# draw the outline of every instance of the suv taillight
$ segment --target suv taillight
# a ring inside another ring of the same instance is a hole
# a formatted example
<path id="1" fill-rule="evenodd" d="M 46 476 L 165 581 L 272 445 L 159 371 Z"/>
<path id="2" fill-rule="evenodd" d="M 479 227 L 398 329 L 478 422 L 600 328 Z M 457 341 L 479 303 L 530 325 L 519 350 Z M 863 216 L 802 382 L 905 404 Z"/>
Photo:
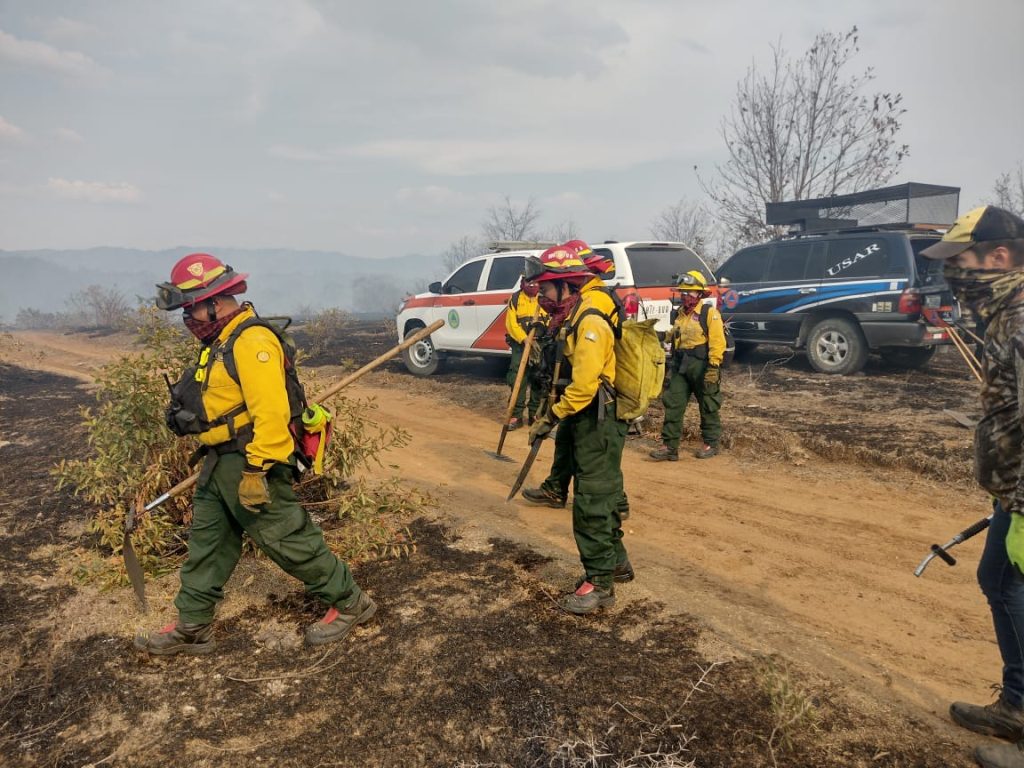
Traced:
<path id="1" fill-rule="evenodd" d="M 898 304 L 897 311 L 902 314 L 913 315 L 921 314 L 922 306 L 922 299 L 920 293 L 915 289 L 907 289 L 901 293 Z"/>

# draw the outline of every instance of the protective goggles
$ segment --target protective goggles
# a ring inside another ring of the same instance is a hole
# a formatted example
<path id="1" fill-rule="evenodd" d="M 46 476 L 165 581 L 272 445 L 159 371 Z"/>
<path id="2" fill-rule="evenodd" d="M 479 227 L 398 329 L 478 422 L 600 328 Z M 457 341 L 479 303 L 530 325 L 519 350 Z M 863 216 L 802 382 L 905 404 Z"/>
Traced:
<path id="1" fill-rule="evenodd" d="M 693 276 L 688 274 L 674 276 L 678 289 L 685 290 L 706 290 L 707 285 L 699 281 Z"/>

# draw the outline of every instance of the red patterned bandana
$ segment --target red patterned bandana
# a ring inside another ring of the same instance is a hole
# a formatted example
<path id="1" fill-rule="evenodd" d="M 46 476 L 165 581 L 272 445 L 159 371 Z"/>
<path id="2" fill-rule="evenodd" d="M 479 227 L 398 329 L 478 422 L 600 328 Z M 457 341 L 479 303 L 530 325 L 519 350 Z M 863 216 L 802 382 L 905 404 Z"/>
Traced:
<path id="1" fill-rule="evenodd" d="M 225 317 L 211 321 L 204 322 L 197 320 L 190 314 L 184 314 L 183 319 L 185 325 L 191 333 L 199 339 L 203 344 L 211 344 L 219 335 L 222 330 L 240 313 L 244 310 L 244 305 L 240 307 Z"/>

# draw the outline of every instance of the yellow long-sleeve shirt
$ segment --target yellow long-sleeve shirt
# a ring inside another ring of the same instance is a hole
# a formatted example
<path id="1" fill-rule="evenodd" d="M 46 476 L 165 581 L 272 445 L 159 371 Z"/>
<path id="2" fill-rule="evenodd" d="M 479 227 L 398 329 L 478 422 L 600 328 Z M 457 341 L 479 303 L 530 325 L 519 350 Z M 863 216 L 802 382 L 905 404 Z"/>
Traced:
<path id="1" fill-rule="evenodd" d="M 234 418 L 235 429 L 253 423 L 254 436 L 246 449 L 247 462 L 267 469 L 274 462 L 287 463 L 294 449 L 294 441 L 288 427 L 290 412 L 285 383 L 284 354 L 279 341 L 271 330 L 258 326 L 246 328 L 234 342 L 233 353 L 239 381 L 232 380 L 217 349 L 241 323 L 255 316 L 252 308 L 246 308 L 223 329 L 213 347 L 214 360 L 208 369 L 208 384 L 202 396 L 207 416 L 211 421 L 244 404 L 247 410 Z M 232 439 L 226 424 L 199 434 L 198 439 L 203 445 L 216 445 Z"/>
<path id="2" fill-rule="evenodd" d="M 547 318 L 547 313 L 539 309 L 537 297 L 529 297 L 521 289 L 514 292 L 509 300 L 505 315 L 505 325 L 507 334 L 516 342 L 521 344 L 525 343 L 528 325 L 533 318 L 535 312 L 538 312 L 538 319 Z"/>
<path id="3" fill-rule="evenodd" d="M 593 308 L 608 316 L 613 316 L 616 308 L 611 298 L 602 290 L 603 282 L 595 277 L 583 286 L 578 306 L 566 322 L 567 327 L 572 328 L 579 318 L 576 334 L 568 333 L 565 343 L 565 356 L 572 368 L 572 380 L 552 408 L 552 413 L 559 419 L 565 418 L 581 411 L 593 401 L 602 380 L 614 387 L 615 369 L 614 333 L 607 320 L 593 313 L 581 318 L 586 309 Z"/>
<path id="4" fill-rule="evenodd" d="M 713 307 L 709 307 L 707 316 L 708 334 L 706 338 L 699 317 L 702 306 L 698 303 L 693 312 L 686 314 L 680 311 L 671 332 L 673 349 L 693 349 L 708 344 L 708 364 L 717 366 L 721 364 L 726 348 L 726 344 L 723 319 L 719 311 Z"/>

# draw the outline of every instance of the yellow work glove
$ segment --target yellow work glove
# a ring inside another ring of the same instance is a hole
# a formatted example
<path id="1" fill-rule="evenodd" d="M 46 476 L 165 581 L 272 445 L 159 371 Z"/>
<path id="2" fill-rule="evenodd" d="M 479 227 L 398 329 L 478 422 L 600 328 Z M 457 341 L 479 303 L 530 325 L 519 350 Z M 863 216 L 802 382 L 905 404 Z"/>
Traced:
<path id="1" fill-rule="evenodd" d="M 1005 542 L 1006 549 L 1009 560 L 1016 567 L 1020 573 L 1024 574 L 1024 515 L 1016 513 L 1011 513 L 1011 519 Z"/>
<path id="2" fill-rule="evenodd" d="M 255 514 L 260 512 L 262 506 L 271 502 L 266 476 L 266 471 L 253 467 L 247 464 L 242 473 L 238 489 L 238 495 L 239 503 L 247 510 Z"/>
<path id="3" fill-rule="evenodd" d="M 716 365 L 709 365 L 707 368 L 703 379 L 705 387 L 717 387 L 720 383 L 720 368 Z"/>

